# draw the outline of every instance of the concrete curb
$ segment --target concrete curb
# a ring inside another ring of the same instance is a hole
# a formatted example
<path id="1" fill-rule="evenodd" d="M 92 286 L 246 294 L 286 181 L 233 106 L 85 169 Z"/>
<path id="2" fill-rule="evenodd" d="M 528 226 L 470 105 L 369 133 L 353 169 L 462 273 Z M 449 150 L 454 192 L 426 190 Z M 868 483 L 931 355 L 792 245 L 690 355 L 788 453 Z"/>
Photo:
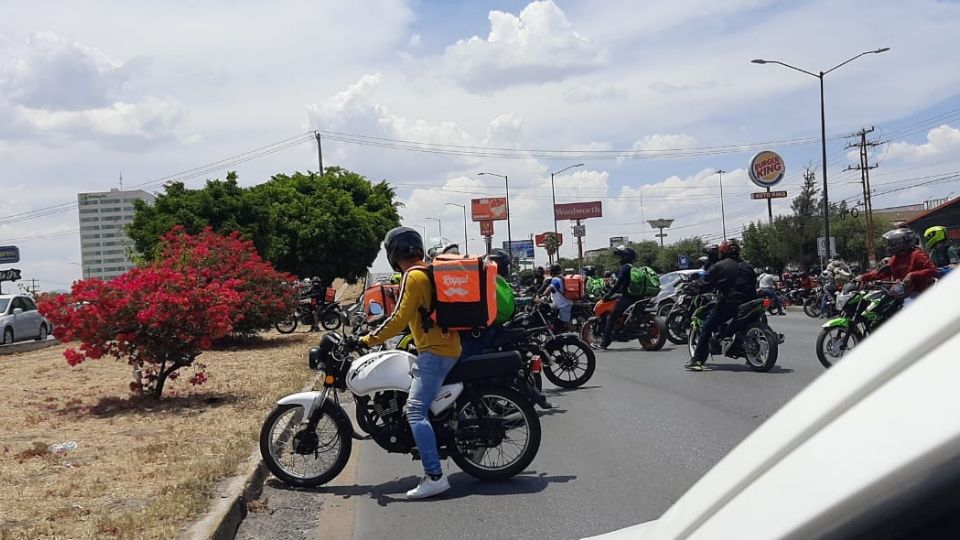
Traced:
<path id="1" fill-rule="evenodd" d="M 233 540 L 241 523 L 247 514 L 247 503 L 259 498 L 265 481 L 269 474 L 261 458 L 258 445 L 255 445 L 253 452 L 240 466 L 240 473 L 236 476 L 225 479 L 219 483 L 212 495 L 213 501 L 205 514 L 192 524 L 178 536 L 182 540 Z M 319 379 L 320 374 L 315 374 L 301 391 L 311 391 Z"/>
<path id="2" fill-rule="evenodd" d="M 0 356 L 32 351 L 33 351 L 61 344 L 58 340 L 49 337 L 47 340 L 41 341 L 27 341 L 5 345 L 0 345 Z"/>

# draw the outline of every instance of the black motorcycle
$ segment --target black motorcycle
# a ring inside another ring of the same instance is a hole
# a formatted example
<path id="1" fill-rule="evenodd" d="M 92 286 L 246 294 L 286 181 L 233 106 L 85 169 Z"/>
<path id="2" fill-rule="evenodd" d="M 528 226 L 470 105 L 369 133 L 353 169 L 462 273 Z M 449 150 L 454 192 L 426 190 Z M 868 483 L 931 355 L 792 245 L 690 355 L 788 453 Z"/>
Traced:
<path id="1" fill-rule="evenodd" d="M 552 384 L 562 388 L 575 388 L 581 386 L 591 379 L 596 367 L 595 353 L 588 344 L 582 341 L 577 333 L 565 331 L 555 312 L 548 304 L 538 303 L 515 315 L 513 319 L 504 324 L 504 328 L 501 332 L 513 333 L 514 339 L 510 346 L 519 347 L 531 346 L 542 351 L 542 372 Z M 516 333 L 519 328 L 524 334 Z"/>
<path id="2" fill-rule="evenodd" d="M 299 323 L 314 329 L 318 325 L 329 331 L 338 330 L 344 323 L 346 318 L 337 302 L 319 302 L 316 297 L 301 298 L 296 310 L 275 325 L 277 331 L 282 334 L 289 334 L 296 330 Z"/>
<path id="3" fill-rule="evenodd" d="M 710 355 L 718 354 L 731 358 L 744 358 L 749 368 L 754 371 L 770 371 L 777 363 L 779 345 L 783 342 L 783 335 L 773 331 L 767 323 L 765 312 L 773 302 L 769 299 L 755 299 L 739 305 L 736 314 L 722 325 L 710 338 Z M 688 344 L 690 354 L 693 358 L 703 324 L 716 304 L 721 299 L 718 294 L 718 299 L 705 304 L 695 310 L 692 316 Z"/>

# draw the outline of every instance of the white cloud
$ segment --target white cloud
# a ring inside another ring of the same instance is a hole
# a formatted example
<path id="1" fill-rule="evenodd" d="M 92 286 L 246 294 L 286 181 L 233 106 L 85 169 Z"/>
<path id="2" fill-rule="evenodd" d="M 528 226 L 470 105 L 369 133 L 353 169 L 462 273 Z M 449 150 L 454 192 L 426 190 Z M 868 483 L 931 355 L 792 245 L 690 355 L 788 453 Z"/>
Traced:
<path id="1" fill-rule="evenodd" d="M 949 154 L 956 154 L 960 149 L 960 129 L 944 124 L 930 130 L 927 134 L 927 142 L 922 144 L 913 144 L 906 142 L 895 142 L 890 144 L 887 154 L 887 159 L 899 159 L 911 161 L 921 161 Z"/>
<path id="2" fill-rule="evenodd" d="M 419 48 L 422 44 L 422 38 L 420 34 L 415 33 L 411 35 L 406 45 L 407 48 Z"/>
<path id="3" fill-rule="evenodd" d="M 500 11 L 489 11 L 490 31 L 486 38 L 475 36 L 447 47 L 442 60 L 446 70 L 466 89 L 475 92 L 491 92 L 511 85 L 556 81 L 603 66 L 607 61 L 607 54 L 600 45 L 575 31 L 562 10 L 551 0 L 532 1 L 517 15 Z"/>
<path id="4" fill-rule="evenodd" d="M 100 50 L 63 38 L 52 32 L 32 32 L 27 43 L 27 52 L 9 67 L 0 71 L 0 87 L 7 96 L 10 102 L 34 109 L 55 110 L 81 110 L 108 106 L 119 96 L 123 85 L 131 75 L 139 62 L 122 63 L 110 58 Z"/>
<path id="5" fill-rule="evenodd" d="M 568 101 L 574 103 L 579 103 L 595 101 L 609 102 L 623 100 L 628 97 L 627 91 L 615 84 L 601 82 L 599 83 L 587 84 L 571 87 L 564 91 L 564 98 Z"/>
<path id="6" fill-rule="evenodd" d="M 634 142 L 630 152 L 625 152 L 618 157 L 618 163 L 621 163 L 632 156 L 639 154 L 654 153 L 661 151 L 667 151 L 688 148 L 695 146 L 698 142 L 696 138 L 692 136 L 684 134 L 653 134 L 644 137 Z"/>

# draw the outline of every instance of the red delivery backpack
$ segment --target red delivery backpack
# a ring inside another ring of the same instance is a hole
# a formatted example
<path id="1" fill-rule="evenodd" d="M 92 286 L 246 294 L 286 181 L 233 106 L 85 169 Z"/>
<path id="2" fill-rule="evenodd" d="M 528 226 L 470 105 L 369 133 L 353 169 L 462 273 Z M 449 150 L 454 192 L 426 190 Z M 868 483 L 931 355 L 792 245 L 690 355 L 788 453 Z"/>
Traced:
<path id="1" fill-rule="evenodd" d="M 391 284 L 377 284 L 366 289 L 363 294 L 363 308 L 368 320 L 374 317 L 371 308 L 371 304 L 376 303 L 380 305 L 383 311 L 383 315 L 389 317 L 395 309 L 399 293 L 399 286 Z"/>
<path id="2" fill-rule="evenodd" d="M 564 295 L 567 299 L 574 300 L 579 300 L 585 296 L 585 281 L 582 275 L 576 274 L 578 275 L 565 276 L 563 277 L 564 291 Z"/>
<path id="3" fill-rule="evenodd" d="M 331 303 L 335 302 L 336 296 L 336 289 L 332 287 L 327 287 L 325 293 L 325 303 Z"/>
<path id="4" fill-rule="evenodd" d="M 435 325 L 441 328 L 444 332 L 483 329 L 493 325 L 497 315 L 496 286 L 497 267 L 496 263 L 477 257 L 450 255 L 443 255 L 436 257 L 430 266 L 414 268 L 428 273 L 432 287 L 431 310 L 420 308 L 424 328 L 428 329 Z"/>

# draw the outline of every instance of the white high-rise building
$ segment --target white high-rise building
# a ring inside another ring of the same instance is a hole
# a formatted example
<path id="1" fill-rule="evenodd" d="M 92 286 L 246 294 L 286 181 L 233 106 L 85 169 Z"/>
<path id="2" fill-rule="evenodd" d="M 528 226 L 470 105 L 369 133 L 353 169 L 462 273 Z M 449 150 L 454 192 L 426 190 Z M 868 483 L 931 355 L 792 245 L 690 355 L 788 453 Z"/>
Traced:
<path id="1" fill-rule="evenodd" d="M 146 191 L 138 190 L 124 191 L 114 188 L 108 192 L 78 193 L 80 231 L 81 239 L 81 262 L 84 278 L 110 279 L 118 276 L 135 266 L 128 257 L 128 250 L 132 248 L 133 243 L 125 233 L 124 226 L 132 222 L 134 213 L 133 200 L 143 200 L 151 204 L 155 197 Z"/>

